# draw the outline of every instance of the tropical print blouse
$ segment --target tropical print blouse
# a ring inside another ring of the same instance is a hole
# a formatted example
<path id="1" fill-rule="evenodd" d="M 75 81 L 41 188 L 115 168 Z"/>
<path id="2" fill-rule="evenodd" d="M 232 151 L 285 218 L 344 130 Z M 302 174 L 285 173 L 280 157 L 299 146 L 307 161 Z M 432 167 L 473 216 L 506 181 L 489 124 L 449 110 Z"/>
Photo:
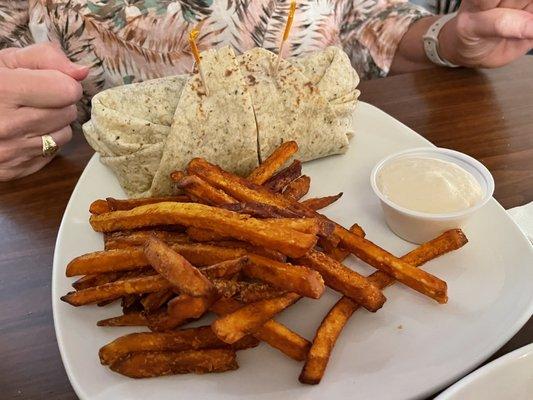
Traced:
<path id="1" fill-rule="evenodd" d="M 47 41 L 58 41 L 71 60 L 91 67 L 90 77 L 83 82 L 85 96 L 82 106 L 87 112 L 91 96 L 104 88 L 163 76 L 190 72 L 193 64 L 188 41 L 188 32 L 200 21 L 205 20 L 198 41 L 199 50 L 231 44 L 239 53 L 258 46 L 277 52 L 291 0 L 15 0 L 0 0 L 0 48 L 25 46 L 32 43 Z M 341 46 L 349 56 L 354 67 L 363 79 L 385 76 L 388 72 L 398 45 L 410 24 L 429 13 L 405 0 L 299 0 L 293 25 L 283 57 L 297 56 L 333 45 Z"/>

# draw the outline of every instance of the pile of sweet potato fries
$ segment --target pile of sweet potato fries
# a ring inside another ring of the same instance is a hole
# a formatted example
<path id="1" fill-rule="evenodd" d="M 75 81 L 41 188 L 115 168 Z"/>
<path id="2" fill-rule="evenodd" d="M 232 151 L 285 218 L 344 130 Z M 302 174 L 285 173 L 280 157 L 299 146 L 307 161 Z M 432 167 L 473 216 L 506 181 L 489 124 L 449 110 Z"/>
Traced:
<path id="1" fill-rule="evenodd" d="M 112 370 L 132 378 L 141 378 L 183 373 L 221 372 L 238 368 L 235 351 L 257 346 L 261 340 L 294 360 L 305 362 L 299 378 L 301 383 L 318 384 L 322 378 L 335 343 L 348 319 L 361 306 L 372 312 L 379 311 L 386 299 L 381 290 L 398 281 L 440 303 L 447 302 L 447 287 L 445 282 L 417 267 L 443 254 L 461 247 L 468 241 L 459 229 L 450 231 L 398 258 L 366 239 L 364 231 L 356 224 L 348 230 L 316 212 L 337 200 L 341 195 L 301 200 L 309 191 L 310 177 L 301 174 L 301 163 L 297 161 L 282 169 L 299 149 L 294 141 L 283 144 L 245 179 L 230 173 L 202 159 L 192 159 L 185 172 L 177 171 L 171 175 L 179 194 L 173 197 L 124 200 L 109 199 L 93 201 L 90 208 L 90 223 L 94 230 L 104 234 L 105 250 L 78 256 L 67 265 L 67 277 L 84 275 L 73 283 L 74 290 L 61 298 L 73 306 L 95 303 L 101 306 L 121 298 L 123 315 L 97 322 L 99 326 L 147 326 L 151 331 L 122 336 L 100 349 L 100 361 Z M 324 318 L 311 342 L 272 318 L 304 296 L 317 300 L 324 293 L 325 285 L 343 295 Z M 367 278 L 342 264 L 351 253 L 378 270 Z M 209 325 L 179 330 L 183 325 L 201 318 L 211 311 L 218 317 Z"/>

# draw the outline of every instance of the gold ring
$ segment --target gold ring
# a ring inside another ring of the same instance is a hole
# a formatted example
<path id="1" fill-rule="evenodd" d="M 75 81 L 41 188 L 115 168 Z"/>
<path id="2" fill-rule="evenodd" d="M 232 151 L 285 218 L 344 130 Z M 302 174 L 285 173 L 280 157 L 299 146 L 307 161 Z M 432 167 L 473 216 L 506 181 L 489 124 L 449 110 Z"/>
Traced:
<path id="1" fill-rule="evenodd" d="M 42 143 L 42 153 L 43 157 L 50 157 L 56 154 L 59 149 L 59 147 L 52 137 L 49 135 L 43 135 L 42 137 L 41 135 Z"/>

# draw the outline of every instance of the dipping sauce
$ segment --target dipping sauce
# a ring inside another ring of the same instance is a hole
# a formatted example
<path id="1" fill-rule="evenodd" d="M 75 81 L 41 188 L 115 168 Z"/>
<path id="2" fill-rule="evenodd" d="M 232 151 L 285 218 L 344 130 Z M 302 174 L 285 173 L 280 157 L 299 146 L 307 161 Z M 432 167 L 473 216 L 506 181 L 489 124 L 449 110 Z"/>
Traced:
<path id="1" fill-rule="evenodd" d="M 388 199 L 399 206 L 414 211 L 436 214 L 450 213 L 464 210 L 473 206 L 480 202 L 483 196 L 482 189 L 474 176 L 454 163 L 427 157 L 405 157 L 392 161 L 383 167 L 379 173 L 376 182 L 379 190 Z"/>

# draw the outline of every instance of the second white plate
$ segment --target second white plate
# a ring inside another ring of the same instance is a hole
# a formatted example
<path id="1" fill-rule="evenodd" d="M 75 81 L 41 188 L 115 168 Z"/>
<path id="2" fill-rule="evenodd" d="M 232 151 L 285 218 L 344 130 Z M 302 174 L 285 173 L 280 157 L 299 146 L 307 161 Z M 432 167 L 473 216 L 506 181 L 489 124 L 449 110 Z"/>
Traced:
<path id="1" fill-rule="evenodd" d="M 316 386 L 304 386 L 296 380 L 303 366 L 264 344 L 255 349 L 238 353 L 240 368 L 236 371 L 222 374 L 174 376 L 144 380 L 133 380 L 114 373 L 99 364 L 98 348 L 122 334 L 140 330 L 135 328 L 100 328 L 95 325 L 97 320 L 120 314 L 118 305 L 102 308 L 94 306 L 75 308 L 60 301 L 59 297 L 72 289 L 64 274 L 66 263 L 76 256 L 103 248 L 102 236 L 92 231 L 88 223 L 90 202 L 96 198 L 125 196 L 112 173 L 93 156 L 77 184 L 64 215 L 57 240 L 52 281 L 53 308 L 57 339 L 66 371 L 75 390 L 82 399 L 217 399 L 408 399 L 428 396 L 473 369 L 502 345 L 529 319 L 533 310 L 533 248 L 497 202 L 493 200 L 473 218 L 465 231 L 470 241 L 464 248 L 427 264 L 424 268 L 448 282 L 450 302 L 440 305 L 398 284 L 385 291 L 388 300 L 383 309 L 374 314 L 361 310 L 352 317 L 337 343 L 322 383 Z M 368 178 L 372 167 L 384 156 L 403 149 L 432 145 L 410 129 L 373 106 L 360 102 L 354 120 L 357 133 L 347 154 L 306 163 L 303 171 L 312 178 L 312 196 L 344 192 L 343 198 L 325 211 L 328 216 L 346 226 L 357 222 L 367 231 L 367 238 L 400 256 L 414 247 L 390 233 L 384 222 L 378 201 L 371 192 Z M 303 300 L 279 316 L 278 320 L 311 340 L 325 313 L 340 296 L 329 290 L 319 301 Z M 366 274 L 373 270 L 352 259 L 350 265 Z"/>

